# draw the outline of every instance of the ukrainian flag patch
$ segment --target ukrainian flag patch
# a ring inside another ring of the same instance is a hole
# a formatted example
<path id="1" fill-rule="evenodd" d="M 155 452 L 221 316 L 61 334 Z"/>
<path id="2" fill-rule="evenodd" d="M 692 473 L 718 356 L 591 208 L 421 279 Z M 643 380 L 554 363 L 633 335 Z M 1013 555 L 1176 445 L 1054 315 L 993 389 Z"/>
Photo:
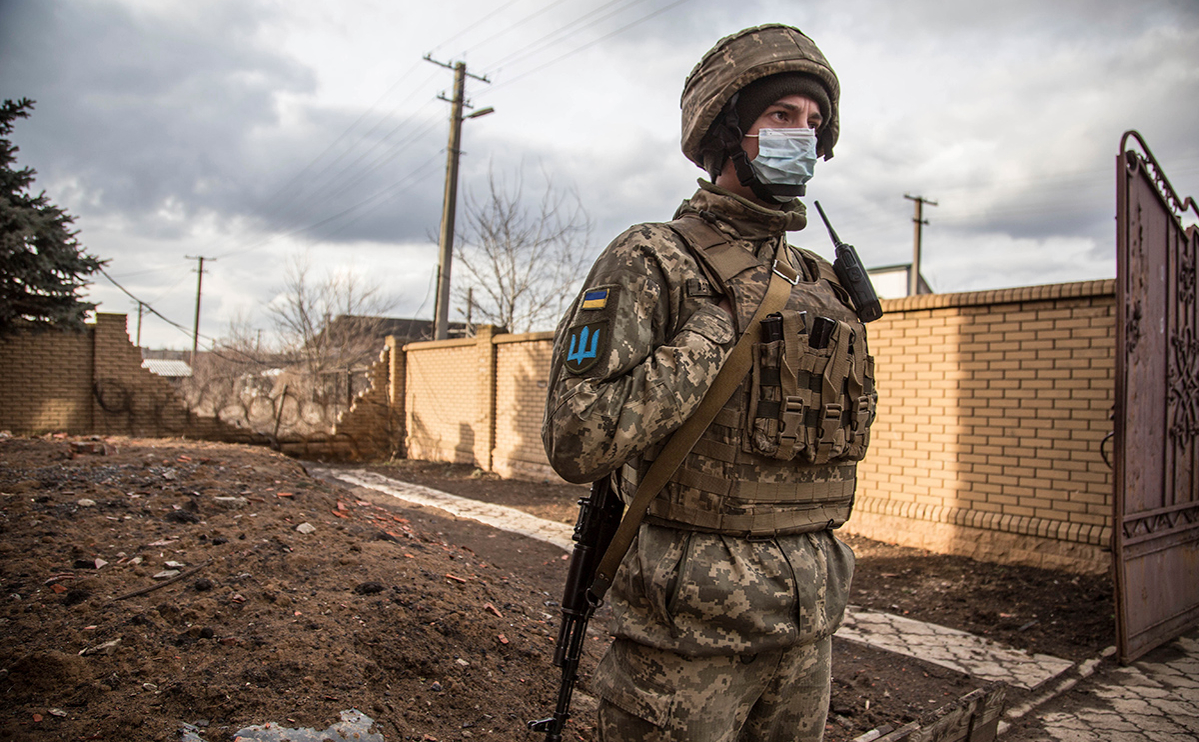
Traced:
<path id="1" fill-rule="evenodd" d="M 609 297 L 609 289 L 605 288 L 603 289 L 597 289 L 589 290 L 584 293 L 583 300 L 580 308 L 584 310 L 596 310 L 605 308 Z"/>

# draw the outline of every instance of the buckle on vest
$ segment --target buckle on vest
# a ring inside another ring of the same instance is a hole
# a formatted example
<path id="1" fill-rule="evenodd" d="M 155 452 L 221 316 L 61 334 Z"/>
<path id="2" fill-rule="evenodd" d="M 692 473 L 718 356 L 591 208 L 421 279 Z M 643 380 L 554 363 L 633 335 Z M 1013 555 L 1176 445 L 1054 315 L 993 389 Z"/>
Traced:
<path id="1" fill-rule="evenodd" d="M 821 423 L 821 443 L 828 443 L 833 442 L 837 431 L 841 429 L 842 425 L 842 420 L 843 406 L 839 403 L 829 403 L 824 405 Z"/>
<path id="2" fill-rule="evenodd" d="M 805 406 L 802 398 L 795 396 L 787 396 L 784 401 L 784 405 L 780 416 L 782 424 L 782 429 L 779 434 L 779 438 L 794 441 L 801 437 L 804 426 L 804 416 Z"/>
<path id="3" fill-rule="evenodd" d="M 857 398 L 854 407 L 854 413 L 852 427 L 853 433 L 859 433 L 869 425 L 871 421 L 871 399 L 864 395 Z"/>
<path id="4" fill-rule="evenodd" d="M 773 264 L 772 269 L 773 272 L 785 280 L 793 286 L 797 285 L 800 279 L 800 275 L 797 271 L 793 271 L 793 274 L 789 276 L 787 273 L 780 270 L 780 261 L 776 259 Z M 790 266 L 784 266 L 789 269 L 790 269 Z"/>

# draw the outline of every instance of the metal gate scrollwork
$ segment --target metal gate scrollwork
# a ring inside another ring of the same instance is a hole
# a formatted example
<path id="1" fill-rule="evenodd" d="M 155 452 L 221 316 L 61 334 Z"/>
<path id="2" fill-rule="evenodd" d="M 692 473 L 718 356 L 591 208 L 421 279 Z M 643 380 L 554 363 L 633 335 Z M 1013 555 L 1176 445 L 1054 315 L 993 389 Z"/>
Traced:
<path id="1" fill-rule="evenodd" d="M 1132 130 L 1123 136 L 1117 161 L 1117 304 L 1115 454 L 1115 526 L 1112 530 L 1116 589 L 1118 647 L 1121 661 L 1128 662 L 1199 624 L 1199 311 L 1196 264 L 1199 257 L 1199 228 L 1184 228 L 1180 214 L 1199 211 L 1193 199 L 1180 200 L 1141 136 Z M 1127 148 L 1134 138 L 1140 152 Z"/>

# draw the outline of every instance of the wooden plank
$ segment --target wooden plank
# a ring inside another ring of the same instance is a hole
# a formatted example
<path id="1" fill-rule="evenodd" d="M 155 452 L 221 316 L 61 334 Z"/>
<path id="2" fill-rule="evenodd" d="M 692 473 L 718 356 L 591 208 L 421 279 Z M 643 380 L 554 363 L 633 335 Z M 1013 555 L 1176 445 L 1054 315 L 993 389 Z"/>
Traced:
<path id="1" fill-rule="evenodd" d="M 913 722 L 882 736 L 875 736 L 872 732 L 858 738 L 855 742 L 967 742 L 993 742 L 997 739 L 998 727 L 1005 701 L 1007 686 L 1000 682 L 984 688 L 976 689 L 954 702 L 927 715 L 918 722 Z"/>

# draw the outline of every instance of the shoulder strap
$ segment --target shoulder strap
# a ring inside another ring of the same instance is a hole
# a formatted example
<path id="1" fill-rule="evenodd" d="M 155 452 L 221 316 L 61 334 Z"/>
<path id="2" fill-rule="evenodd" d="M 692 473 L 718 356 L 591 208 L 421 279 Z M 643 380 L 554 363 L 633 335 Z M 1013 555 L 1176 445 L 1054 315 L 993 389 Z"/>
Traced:
<path id="1" fill-rule="evenodd" d="M 687 214 L 667 224 L 688 244 L 699 260 L 718 277 L 722 285 L 733 277 L 746 270 L 758 266 L 759 262 L 753 255 L 738 246 L 717 228 L 695 214 Z"/>
<path id="2" fill-rule="evenodd" d="M 663 488 L 721 409 L 739 386 L 752 366 L 752 345 L 760 339 L 760 322 L 766 315 L 779 311 L 785 306 L 799 275 L 788 260 L 785 240 L 780 240 L 767 292 L 746 330 L 741 336 L 696 410 L 670 438 L 649 468 L 600 562 L 588 593 L 590 598 L 597 606 L 611 585 L 617 570 L 639 529 L 651 502 Z"/>

